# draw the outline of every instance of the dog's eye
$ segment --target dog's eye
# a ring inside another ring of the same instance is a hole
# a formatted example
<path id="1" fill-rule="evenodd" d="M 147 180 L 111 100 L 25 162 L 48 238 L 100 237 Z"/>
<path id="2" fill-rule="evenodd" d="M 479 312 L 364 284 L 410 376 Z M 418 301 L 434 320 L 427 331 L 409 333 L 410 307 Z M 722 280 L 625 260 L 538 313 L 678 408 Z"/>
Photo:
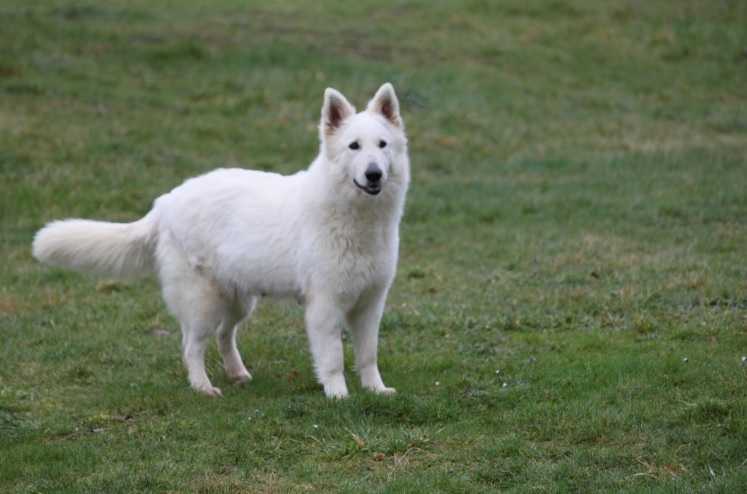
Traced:
<path id="1" fill-rule="evenodd" d="M 354 141 L 350 143 L 348 147 L 352 150 L 356 150 L 360 149 L 360 146 L 358 142 L 356 141 Z"/>
<path id="2" fill-rule="evenodd" d="M 387 142 L 383 140 L 380 140 L 379 143 L 379 147 L 381 148 L 385 148 L 387 146 Z"/>

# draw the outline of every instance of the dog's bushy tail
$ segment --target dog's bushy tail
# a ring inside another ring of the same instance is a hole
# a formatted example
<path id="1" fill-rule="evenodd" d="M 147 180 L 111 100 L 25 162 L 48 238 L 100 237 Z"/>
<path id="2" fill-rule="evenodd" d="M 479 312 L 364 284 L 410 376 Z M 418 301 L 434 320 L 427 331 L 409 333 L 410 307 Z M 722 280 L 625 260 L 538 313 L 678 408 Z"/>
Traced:
<path id="1" fill-rule="evenodd" d="M 121 278 L 128 278 L 146 274 L 153 270 L 156 235 L 155 221 L 151 213 L 140 220 L 130 223 L 115 223 L 78 219 L 70 219 L 51 222 L 36 233 L 32 247 L 32 254 L 39 261 L 52 265 L 84 272 Z"/>

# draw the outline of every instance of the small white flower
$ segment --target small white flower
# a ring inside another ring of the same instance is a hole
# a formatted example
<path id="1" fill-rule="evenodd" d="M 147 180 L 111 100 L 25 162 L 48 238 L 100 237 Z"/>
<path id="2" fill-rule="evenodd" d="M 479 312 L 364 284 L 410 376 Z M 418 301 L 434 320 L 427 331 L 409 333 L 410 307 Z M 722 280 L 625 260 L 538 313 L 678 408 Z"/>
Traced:
<path id="1" fill-rule="evenodd" d="M 440 382 L 439 381 L 435 381 L 435 386 L 439 386 L 440 384 Z"/>

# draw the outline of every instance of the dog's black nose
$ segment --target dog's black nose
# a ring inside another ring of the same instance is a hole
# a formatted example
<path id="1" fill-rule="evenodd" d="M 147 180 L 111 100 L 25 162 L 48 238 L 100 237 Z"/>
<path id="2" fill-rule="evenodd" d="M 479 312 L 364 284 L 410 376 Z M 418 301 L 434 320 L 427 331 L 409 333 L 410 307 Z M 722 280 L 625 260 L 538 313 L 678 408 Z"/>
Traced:
<path id="1" fill-rule="evenodd" d="M 380 168 L 374 163 L 370 163 L 366 169 L 365 176 L 369 183 L 376 184 L 381 180 L 383 174 Z"/>

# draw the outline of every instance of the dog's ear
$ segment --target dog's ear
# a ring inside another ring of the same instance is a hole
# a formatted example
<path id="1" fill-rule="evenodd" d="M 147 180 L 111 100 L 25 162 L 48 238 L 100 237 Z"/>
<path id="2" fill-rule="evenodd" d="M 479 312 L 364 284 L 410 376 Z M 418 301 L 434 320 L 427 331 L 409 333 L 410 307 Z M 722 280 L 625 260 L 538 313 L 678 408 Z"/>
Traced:
<path id="1" fill-rule="evenodd" d="M 368 105 L 367 110 L 374 112 L 379 113 L 385 117 L 391 124 L 398 127 L 402 127 L 402 122 L 399 111 L 399 103 L 393 87 L 391 83 L 387 82 L 380 87 Z"/>
<path id="2" fill-rule="evenodd" d="M 321 112 L 320 130 L 325 135 L 331 135 L 339 128 L 343 121 L 356 113 L 356 110 L 340 92 L 332 88 L 327 88 L 324 93 L 324 100 Z"/>

